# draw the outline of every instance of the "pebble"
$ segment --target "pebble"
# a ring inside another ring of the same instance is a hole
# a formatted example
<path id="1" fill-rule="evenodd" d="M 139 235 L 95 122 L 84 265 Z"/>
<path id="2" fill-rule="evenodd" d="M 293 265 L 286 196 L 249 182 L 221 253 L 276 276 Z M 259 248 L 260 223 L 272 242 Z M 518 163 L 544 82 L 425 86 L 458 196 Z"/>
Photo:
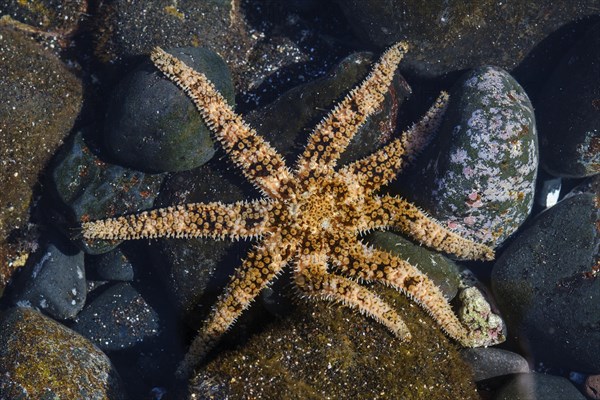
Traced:
<path id="1" fill-rule="evenodd" d="M 160 330 L 160 324 L 159 317 L 156 312 L 146 301 L 138 291 L 128 283 L 120 282 L 111 285 L 107 288 L 97 289 L 102 292 L 90 302 L 86 306 L 79 314 L 71 328 L 88 339 L 102 350 L 107 352 L 131 348 L 157 336 Z"/>
<path id="2" fill-rule="evenodd" d="M 590 399 L 596 400 L 600 400 L 600 375 L 591 375 L 586 378 L 583 386 L 586 394 Z"/>
<path id="3" fill-rule="evenodd" d="M 421 157 L 421 164 L 417 165 L 418 176 L 412 180 L 417 204 L 426 209 L 443 224 L 464 237 L 496 247 L 513 234 L 527 217 L 532 209 L 538 160 L 537 139 L 534 111 L 528 97 L 521 86 L 504 70 L 494 67 L 482 67 L 465 74 L 450 91 L 450 103 L 437 138 Z"/>
<path id="4" fill-rule="evenodd" d="M 600 173 L 600 94 L 598 90 L 600 83 L 600 24 L 595 24 L 586 34 L 564 57 L 537 97 L 536 112 L 539 123 L 541 159 L 542 166 L 552 174 L 563 177 L 585 177 Z"/>
<path id="5" fill-rule="evenodd" d="M 104 399 L 123 400 L 127 399 L 122 382 L 107 356 L 85 338 L 45 316 L 29 308 L 12 308 L 0 313 L 0 361 L 0 398 L 29 400 L 46 399 L 79 399 L 100 400 Z"/>
<path id="6" fill-rule="evenodd" d="M 43 242 L 38 251 L 29 260 L 22 273 L 11 287 L 11 304 L 20 306 L 36 308 L 57 319 L 62 320 L 74 318 L 84 306 L 87 292 L 83 253 L 73 245 L 64 241 L 57 235 Z"/>
<path id="7" fill-rule="evenodd" d="M 107 112 L 104 128 L 104 143 L 109 153 L 118 163 L 141 171 L 160 172 L 172 172 L 193 169 L 205 163 L 213 156 L 215 151 L 209 130 L 191 99 L 177 86 L 160 72 L 147 58 L 139 66 L 124 77 L 114 90 Z M 189 47 L 165 50 L 197 71 L 205 74 L 231 106 L 234 102 L 234 91 L 230 73 L 224 61 L 213 51 L 206 48 L 195 48 Z"/>
<path id="8" fill-rule="evenodd" d="M 461 350 L 461 356 L 469 365 L 473 373 L 473 378 L 475 382 L 479 382 L 488 379 L 496 377 L 519 373 L 526 373 L 530 371 L 528 363 L 526 359 L 520 355 L 514 352 L 497 348 L 466 348 Z"/>
<path id="9" fill-rule="evenodd" d="M 524 373 L 522 374 L 517 374 L 496 393 L 494 400 L 540 400 L 544 399 L 561 400 L 585 400 L 585 398 L 568 379 L 562 377 L 543 374 L 541 373 Z"/>
<path id="10" fill-rule="evenodd" d="M 598 234 L 599 213 L 597 200 L 599 183 L 597 177 L 587 191 L 574 193 L 540 215 L 511 244 L 494 265 L 491 278 L 492 288 L 499 308 L 506 320 L 510 332 L 534 358 L 536 362 L 543 362 L 547 365 L 572 370 L 591 373 L 600 373 L 600 331 L 596 328 L 600 315 L 600 281 L 597 261 L 600 238 Z"/>
<path id="11" fill-rule="evenodd" d="M 79 131 L 68 140 L 55 157 L 49 173 L 50 183 L 49 193 L 51 193 L 54 201 L 54 224 L 74 239 L 79 247 L 89 254 L 100 254 L 111 250 L 118 245 L 119 241 L 85 240 L 72 227 L 78 227 L 82 221 L 100 219 L 144 210 L 152 207 L 154 200 L 164 176 L 160 174 L 148 174 L 105 162 L 98 158 L 85 142 L 84 136 L 87 131 Z"/>

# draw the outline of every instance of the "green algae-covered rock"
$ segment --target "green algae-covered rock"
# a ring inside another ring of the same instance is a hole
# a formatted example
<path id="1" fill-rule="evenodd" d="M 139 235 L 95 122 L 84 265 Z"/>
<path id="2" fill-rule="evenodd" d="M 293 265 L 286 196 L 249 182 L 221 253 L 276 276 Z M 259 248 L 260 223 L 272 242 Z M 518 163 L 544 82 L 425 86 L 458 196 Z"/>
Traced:
<path id="1" fill-rule="evenodd" d="M 0 316 L 0 388 L 0 398 L 16 400 L 61 399 L 75 399 L 98 400 L 104 399 L 119 400 L 126 398 L 120 379 L 106 355 L 83 337 L 60 324 L 31 309 L 25 308 L 14 308 L 3 312 Z"/>
<path id="2" fill-rule="evenodd" d="M 215 151 L 209 130 L 196 107 L 189 97 L 147 60 L 122 80 L 115 90 L 107 112 L 104 137 L 106 146 L 114 158 L 120 163 L 142 171 L 165 172 L 188 170 L 202 165 L 212 157 Z M 227 65 L 216 53 L 208 49 L 191 47 L 167 50 L 172 54 L 197 71 L 204 73 L 217 89 L 227 100 L 229 104 L 233 104 L 234 95 L 233 85 Z"/>
<path id="3" fill-rule="evenodd" d="M 287 318 L 278 323 L 266 326 L 262 332 L 254 336 L 240 349 L 220 354 L 195 376 L 191 383 L 191 393 L 199 398 L 338 399 L 478 399 L 469 368 L 459 358 L 457 347 L 446 338 L 434 322 L 416 305 L 397 292 L 385 288 L 380 291 L 405 320 L 413 335 L 411 342 L 400 342 L 383 326 L 353 310 L 326 302 L 303 303 Z"/>
<path id="4" fill-rule="evenodd" d="M 402 259 L 406 260 L 430 278 L 442 291 L 446 298 L 450 299 L 454 298 L 457 293 L 460 282 L 460 267 L 451 260 L 441 254 L 421 246 L 415 244 L 407 239 L 392 232 L 386 231 L 377 231 L 368 235 L 366 239 L 367 243 L 376 247 L 387 251 Z"/>
<path id="5" fill-rule="evenodd" d="M 494 67 L 483 67 L 469 72 L 461 78 L 450 92 L 450 103 L 439 133 L 428 153 L 423 156 L 422 176 L 416 180 L 417 202 L 448 227 L 465 237 L 495 247 L 513 233 L 527 217 L 532 207 L 538 161 L 537 137 L 533 107 L 522 87 L 504 70 Z"/>

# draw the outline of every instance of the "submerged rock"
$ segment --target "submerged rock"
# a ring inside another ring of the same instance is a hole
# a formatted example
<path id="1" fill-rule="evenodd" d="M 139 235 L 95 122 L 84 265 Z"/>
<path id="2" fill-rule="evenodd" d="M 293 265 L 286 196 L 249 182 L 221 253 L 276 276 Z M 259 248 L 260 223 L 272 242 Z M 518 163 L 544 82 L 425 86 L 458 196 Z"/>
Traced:
<path id="1" fill-rule="evenodd" d="M 430 148 L 421 158 L 426 165 L 417 168 L 423 176 L 413 180 L 418 204 L 427 210 L 443 224 L 464 237 L 496 247 L 514 232 L 527 217 L 532 207 L 538 161 L 537 137 L 533 107 L 521 86 L 504 70 L 494 67 L 483 67 L 465 74 L 450 92 L 450 103 L 438 136 Z"/>
<path id="2" fill-rule="evenodd" d="M 126 399 L 123 385 L 107 356 L 87 340 L 75 332 L 31 309 L 25 308 L 12 308 L 0 314 L 0 390 L 0 398 L 29 400 L 48 399 L 82 399 L 99 400 L 104 399 L 119 400 Z"/>

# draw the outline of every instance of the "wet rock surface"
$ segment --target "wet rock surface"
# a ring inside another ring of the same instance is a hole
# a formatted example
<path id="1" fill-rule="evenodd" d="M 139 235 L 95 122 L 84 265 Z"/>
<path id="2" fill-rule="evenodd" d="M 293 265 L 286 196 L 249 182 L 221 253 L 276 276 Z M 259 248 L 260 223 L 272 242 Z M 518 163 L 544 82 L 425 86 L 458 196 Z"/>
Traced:
<path id="1" fill-rule="evenodd" d="M 126 399 L 123 384 L 107 356 L 83 337 L 49 318 L 33 310 L 26 308 L 13 308 L 0 313 L 0 340 L 3 344 L 0 348 L 0 397 L 10 399 L 22 399 L 27 400 L 57 398 L 73 399 L 80 398 L 101 400 L 108 398 L 118 400 Z"/>
<path id="2" fill-rule="evenodd" d="M 34 195 L 34 189 L 39 175 L 52 155 L 66 136 L 73 125 L 82 103 L 82 89 L 80 81 L 59 58 L 24 34 L 0 23 L 0 96 L 3 100 L 0 104 L 0 283 L 0 292 L 12 274 L 18 259 L 31 251 L 31 246 L 18 238 L 27 237 L 29 211 Z"/>
<path id="3" fill-rule="evenodd" d="M 464 360 L 471 368 L 473 372 L 473 378 L 475 382 L 501 376 L 529 372 L 530 370 L 527 360 L 518 354 L 507 350 L 495 348 L 473 348 L 461 350 L 461 356 Z"/>
<path id="4" fill-rule="evenodd" d="M 600 24 L 595 24 L 586 34 L 564 57 L 538 96 L 539 100 L 536 104 L 536 111 L 539 121 L 542 164 L 547 170 L 556 175 L 566 177 L 584 177 L 600 173 Z"/>
<path id="5" fill-rule="evenodd" d="M 527 374 L 517 374 L 506 384 L 499 391 L 494 398 L 494 400 L 509 400 L 518 399 L 527 400 L 550 399 L 584 400 L 585 398 L 569 380 L 563 377 L 548 375 L 540 373 L 531 373 Z"/>
<path id="6" fill-rule="evenodd" d="M 138 170 L 156 172 L 169 172 L 193 169 L 205 163 L 213 156 L 215 151 L 208 127 L 204 123 L 195 105 L 184 92 L 154 67 L 150 60 L 146 60 L 121 81 L 113 93 L 111 102 L 107 112 L 103 138 L 108 152 L 119 164 L 129 166 Z M 205 48 L 179 48 L 166 50 L 197 71 L 204 73 L 233 107 L 233 87 L 230 74 L 226 64 L 215 52 Z"/>
<path id="7" fill-rule="evenodd" d="M 421 75 L 438 76 L 451 71 L 473 68 L 488 64 L 510 69 L 516 67 L 532 49 L 539 45 L 547 36 L 568 22 L 587 16 L 598 14 L 594 0 L 558 3 L 547 0 L 538 2 L 534 8 L 527 3 L 504 5 L 489 2 L 469 3 L 454 1 L 438 3 L 421 0 L 408 0 L 392 2 L 373 0 L 338 0 L 336 1 L 358 36 L 381 48 L 400 40 L 407 40 L 414 46 L 406 60 L 406 66 Z"/>
<path id="8" fill-rule="evenodd" d="M 535 360 L 547 364 L 577 371 L 596 373 L 600 370 L 598 348 L 597 344 L 600 339 L 600 331 L 596 328 L 600 311 L 600 282 L 597 278 L 598 272 L 598 195 L 596 182 L 593 192 L 576 194 L 563 200 L 539 216 L 506 250 L 494 265 L 491 281 L 497 303 L 511 330 L 523 347 L 530 351 Z"/>
<path id="9" fill-rule="evenodd" d="M 386 289 L 385 301 L 390 301 L 394 309 L 400 310 L 412 332 L 419 332 L 418 339 L 403 343 L 394 338 L 384 327 L 347 308 L 331 307 L 326 303 L 317 302 L 308 304 L 302 303 L 289 317 L 278 323 L 266 325 L 262 331 L 251 338 L 243 348 L 223 353 L 209 363 L 192 379 L 190 393 L 198 397 L 229 398 L 255 397 L 260 398 L 299 398 L 310 399 L 385 398 L 476 399 L 477 395 L 467 368 L 461 360 L 454 346 L 450 344 L 440 331 L 434 328 L 426 315 L 401 295 Z"/>
<path id="10" fill-rule="evenodd" d="M 86 285 L 83 253 L 70 243 L 56 235 L 48 239 L 35 254 L 31 256 L 12 288 L 13 295 L 10 296 L 12 304 L 22 306 L 36 308 L 58 320 L 72 319 L 85 305 L 87 291 Z"/>
<path id="11" fill-rule="evenodd" d="M 493 67 L 483 67 L 464 74 L 450 91 L 450 103 L 437 137 L 431 147 L 422 157 L 423 162 L 416 167 L 418 178 L 414 179 L 417 202 L 428 210 L 445 225 L 465 237 L 496 247 L 514 232 L 528 216 L 532 207 L 538 161 L 537 136 L 533 107 L 522 87 L 504 70 Z"/>

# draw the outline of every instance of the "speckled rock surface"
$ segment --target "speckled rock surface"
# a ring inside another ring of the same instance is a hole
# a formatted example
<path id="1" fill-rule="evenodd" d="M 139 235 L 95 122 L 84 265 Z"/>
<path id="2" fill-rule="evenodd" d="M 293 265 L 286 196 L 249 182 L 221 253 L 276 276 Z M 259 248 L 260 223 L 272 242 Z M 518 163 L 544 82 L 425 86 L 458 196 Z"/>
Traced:
<path id="1" fill-rule="evenodd" d="M 378 0 L 336 0 L 358 36 L 379 47 L 385 47 L 399 40 L 408 40 L 412 45 L 412 50 L 407 56 L 404 67 L 412 69 L 421 75 L 438 76 L 448 72 L 491 64 L 510 70 L 518 65 L 542 40 L 568 22 L 598 13 L 596 0 L 581 0 L 566 2 L 557 2 L 550 0 L 537 1 L 535 5 L 526 3 L 468 2 L 457 0 L 434 2 L 423 0 L 384 1 Z"/>
<path id="2" fill-rule="evenodd" d="M 388 288 L 385 297 L 406 321 L 412 332 L 419 332 L 411 342 L 403 343 L 394 338 L 386 328 L 350 309 L 321 302 L 300 305 L 297 310 L 281 322 L 264 326 L 263 331 L 252 337 L 242 349 L 222 353 L 201 370 L 192 381 L 191 392 L 200 398 L 239 398 L 340 399 L 362 398 L 413 399 L 423 398 L 432 399 L 478 399 L 468 367 L 462 362 L 455 348 L 419 307 L 413 307 L 408 299 Z"/>
<path id="3" fill-rule="evenodd" d="M 158 335 L 160 329 L 159 318 L 155 310 L 151 307 L 137 290 L 127 283 L 116 283 L 102 291 L 92 302 L 88 303 L 78 316 L 72 328 L 88 339 L 102 350 L 107 352 L 126 349 L 138 345 L 142 342 Z"/>
<path id="4" fill-rule="evenodd" d="M 536 104 L 536 111 L 539 121 L 541 164 L 552 174 L 565 177 L 584 177 L 600 173 L 600 24 L 596 24 L 586 34 L 564 57 L 539 95 Z"/>
<path id="5" fill-rule="evenodd" d="M 130 259 L 123 252 L 120 247 L 118 247 L 112 251 L 96 255 L 86 255 L 85 259 L 86 275 L 89 280 L 109 281 L 133 281 L 134 277 L 134 268 Z"/>
<path id="6" fill-rule="evenodd" d="M 215 151 L 208 127 L 204 123 L 196 107 L 185 93 L 153 66 L 150 60 L 146 59 L 142 64 L 124 78 L 115 89 L 106 116 L 104 127 L 104 142 L 109 154 L 120 164 L 144 171 L 159 172 L 169 172 L 193 169 L 205 163 L 213 156 Z M 234 102 L 233 86 L 227 66 L 215 52 L 205 48 L 178 48 L 166 50 L 197 71 L 204 73 L 232 106 Z"/>
<path id="7" fill-rule="evenodd" d="M 108 358 L 85 338 L 33 310 L 25 308 L 13 308 L 0 314 L 0 359 L 0 398 L 29 400 L 48 399 L 81 399 L 100 400 L 104 399 L 119 400 L 126 399 L 121 381 Z"/>
<path id="8" fill-rule="evenodd" d="M 83 221 L 109 217 L 151 208 L 163 178 L 161 174 L 146 174 L 142 172 L 107 163 L 98 158 L 87 145 L 83 137 L 83 132 L 78 132 L 68 141 L 55 158 L 50 173 L 50 189 L 55 200 L 56 226 L 77 241 L 78 245 L 88 253 L 96 254 L 108 251 L 118 245 L 117 241 L 85 241 L 72 230 Z"/>
<path id="9" fill-rule="evenodd" d="M 495 67 L 483 67 L 465 74 L 450 91 L 450 104 L 436 140 L 431 147 L 421 158 L 426 165 L 417 169 L 422 176 L 414 180 L 417 202 L 445 225 L 463 236 L 496 247 L 516 230 L 528 215 L 532 207 L 538 161 L 537 136 L 532 105 L 522 88 L 507 72 Z"/>
<path id="10" fill-rule="evenodd" d="M 87 290 L 86 285 L 83 253 L 70 243 L 56 235 L 42 244 L 38 252 L 31 256 L 28 263 L 24 268 L 22 274 L 18 278 L 12 288 L 14 295 L 10 296 L 12 304 L 36 308 L 57 319 L 62 320 L 75 317 L 85 304 Z"/>
<path id="11" fill-rule="evenodd" d="M 19 236 L 19 232 L 27 229 L 28 213 L 38 175 L 48 160 L 72 127 L 82 102 L 82 90 L 80 81 L 65 66 L 57 57 L 24 35 L 0 24 L 0 104 L 0 292 L 14 269 L 13 262 L 27 250 L 21 242 L 13 239 Z"/>
<path id="12" fill-rule="evenodd" d="M 502 387 L 493 400 L 537 400 L 546 399 L 585 400 L 585 398 L 568 379 L 562 377 L 549 375 L 538 373 L 531 373 L 527 374 L 518 374 Z"/>
<path id="13" fill-rule="evenodd" d="M 581 372 L 600 373 L 600 331 L 597 324 L 600 319 L 600 283 L 598 265 L 599 232 L 598 186 L 596 182 L 595 192 L 578 194 L 565 199 L 539 216 L 506 250 L 494 265 L 491 282 L 497 303 L 508 324 L 510 334 L 515 337 L 537 362 Z"/>

